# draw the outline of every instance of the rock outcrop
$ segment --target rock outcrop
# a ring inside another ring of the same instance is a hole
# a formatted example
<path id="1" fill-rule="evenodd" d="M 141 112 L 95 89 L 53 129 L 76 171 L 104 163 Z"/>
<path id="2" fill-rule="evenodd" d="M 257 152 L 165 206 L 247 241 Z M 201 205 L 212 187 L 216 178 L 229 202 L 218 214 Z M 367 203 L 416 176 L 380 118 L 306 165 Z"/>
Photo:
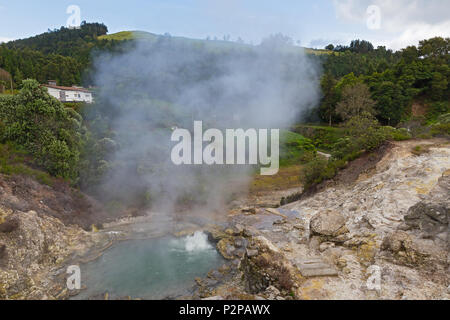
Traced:
<path id="1" fill-rule="evenodd" d="M 57 182 L 53 187 L 41 184 L 27 176 L 5 176 L 0 174 L 0 299 L 64 299 L 68 294 L 65 281 L 66 276 L 66 264 L 72 257 L 82 256 L 97 243 L 106 241 L 100 235 L 83 230 L 90 229 L 91 225 L 97 223 L 104 214 L 95 203 L 85 196 L 61 182 Z M 92 213 L 95 209 L 99 209 L 97 215 Z"/>
<path id="2" fill-rule="evenodd" d="M 251 240 L 246 255 L 240 264 L 247 292 L 273 298 L 277 295 L 271 286 L 280 291 L 283 298 L 287 297 L 271 273 L 279 260 L 289 271 L 282 274 L 291 276 L 293 296 L 302 299 L 449 299 L 448 286 L 450 282 L 449 226 L 450 176 L 450 148 L 447 140 L 420 141 L 428 145 L 429 152 L 418 157 L 410 152 L 418 142 L 412 141 L 394 143 L 375 168 L 361 174 L 355 182 L 332 185 L 307 198 L 287 205 L 277 210 L 262 210 L 252 216 L 245 215 L 233 216 L 233 220 L 248 229 L 252 229 L 252 239 L 266 239 L 261 242 Z M 378 278 L 380 285 L 373 287 L 367 280 Z"/>
<path id="3" fill-rule="evenodd" d="M 334 240 L 339 242 L 339 236 L 340 236 L 348 232 L 346 225 L 347 220 L 343 215 L 336 211 L 331 210 L 327 210 L 319 213 L 312 218 L 310 222 L 310 228 L 311 236 L 317 235 L 326 241 Z"/>
<path id="4" fill-rule="evenodd" d="M 9 212 L 0 208 L 0 217 L 5 220 L 0 231 L 0 299 L 49 299 L 58 298 L 65 288 L 61 283 L 52 282 L 52 273 L 63 267 L 63 263 L 69 256 L 77 253 L 82 255 L 92 243 L 90 235 L 77 226 L 65 226 L 55 218 L 47 216 L 40 217 L 35 211 L 23 212 Z"/>
<path id="5" fill-rule="evenodd" d="M 438 241 L 442 241 L 446 243 L 448 248 L 450 245 L 450 169 L 440 178 L 437 185 L 430 194 L 426 198 L 410 208 L 405 217 L 405 221 L 406 229 L 413 230 L 419 230 L 421 237 Z"/>

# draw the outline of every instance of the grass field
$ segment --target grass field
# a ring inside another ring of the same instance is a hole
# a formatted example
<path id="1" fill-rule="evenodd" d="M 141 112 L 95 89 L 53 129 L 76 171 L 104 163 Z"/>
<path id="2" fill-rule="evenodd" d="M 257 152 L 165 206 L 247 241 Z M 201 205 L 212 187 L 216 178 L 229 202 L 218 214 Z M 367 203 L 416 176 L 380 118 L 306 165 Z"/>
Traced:
<path id="1" fill-rule="evenodd" d="M 271 176 L 261 176 L 258 171 L 255 175 L 250 187 L 252 193 L 257 192 L 275 190 L 283 190 L 301 186 L 300 178 L 300 174 L 302 166 L 302 157 L 305 153 L 314 151 L 314 146 L 312 145 L 310 140 L 299 134 L 291 131 L 283 130 L 280 133 L 280 168 L 278 174 Z"/>
<path id="2" fill-rule="evenodd" d="M 148 32 L 140 31 L 121 31 L 123 32 L 113 33 L 115 34 L 104 35 L 99 37 L 100 40 L 111 40 L 122 41 L 127 40 L 140 39 L 157 40 L 158 36 L 154 34 Z"/>
<path id="3" fill-rule="evenodd" d="M 264 191 L 281 190 L 288 189 L 301 186 L 300 177 L 300 173 L 303 165 L 292 165 L 280 168 L 279 172 L 275 175 L 271 176 L 264 176 L 257 174 L 255 175 L 250 187 L 250 192 L 254 193 Z"/>

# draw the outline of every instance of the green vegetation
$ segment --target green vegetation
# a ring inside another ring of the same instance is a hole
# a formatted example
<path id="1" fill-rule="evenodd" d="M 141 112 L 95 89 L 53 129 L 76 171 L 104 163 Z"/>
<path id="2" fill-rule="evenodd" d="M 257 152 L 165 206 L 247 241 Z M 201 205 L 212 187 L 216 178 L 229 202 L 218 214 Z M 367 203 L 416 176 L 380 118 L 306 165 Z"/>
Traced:
<path id="1" fill-rule="evenodd" d="M 338 127 L 325 126 L 313 125 L 296 125 L 292 130 L 295 132 L 300 134 L 311 140 L 316 148 L 321 151 L 327 152 L 331 152 L 334 146 L 338 141 L 338 140 L 344 136 L 344 132 L 342 128 Z"/>
<path id="2" fill-rule="evenodd" d="M 450 79 L 449 52 L 450 39 L 437 38 L 421 41 L 418 48 L 410 47 L 395 53 L 382 47 L 375 49 L 369 42 L 356 40 L 348 47 L 335 47 L 331 44 L 325 49 L 332 50 L 336 53 L 328 56 L 324 62 L 325 73 L 321 82 L 323 97 L 318 112 L 322 120 L 328 123 L 330 127 L 298 125 L 294 130 L 312 140 L 317 148 L 327 150 L 333 154 L 329 161 L 319 155 L 303 166 L 301 179 L 306 189 L 335 176 L 338 171 L 360 155 L 375 150 L 387 140 L 401 141 L 413 138 L 427 138 L 450 135 L 449 107 L 450 91 L 448 85 Z M 420 117 L 412 115 L 411 105 L 416 99 L 426 106 L 425 115 Z M 416 154 L 426 153 L 426 148 L 419 146 L 412 151 Z M 408 128 L 394 128 L 389 125 L 402 124 Z M 331 127 L 332 124 L 339 124 L 339 127 Z"/>
<path id="3" fill-rule="evenodd" d="M 117 46 L 117 41 L 99 40 L 99 37 L 107 33 L 107 28 L 105 25 L 96 23 L 83 23 L 80 29 L 71 29 L 63 27 L 57 30 L 50 30 L 46 33 L 30 38 L 8 42 L 0 45 L 0 67 L 6 70 L 12 75 L 15 87 L 21 87 L 23 79 L 36 79 L 41 83 L 45 83 L 49 80 L 55 80 L 61 85 L 70 86 L 76 84 L 81 84 L 83 72 L 84 74 L 84 80 L 87 84 L 91 83 L 88 70 L 91 68 L 91 62 L 93 51 L 113 51 Z"/>
<path id="4" fill-rule="evenodd" d="M 426 115 L 427 124 L 434 124 L 438 122 L 442 122 L 444 120 L 444 116 L 450 114 L 450 102 L 448 101 L 445 101 L 441 102 L 435 102 L 430 104 L 430 106 Z"/>
<path id="5" fill-rule="evenodd" d="M 313 186 L 320 183 L 324 180 L 334 178 L 335 172 L 329 164 L 328 160 L 323 157 L 319 156 L 307 163 L 303 168 L 301 172 L 300 179 L 303 184 L 304 188 L 307 190 Z"/>
<path id="6" fill-rule="evenodd" d="M 419 145 L 415 147 L 411 151 L 414 155 L 419 156 L 430 152 L 430 145 Z"/>
<path id="7" fill-rule="evenodd" d="M 283 130 L 280 133 L 280 166 L 284 167 L 301 163 L 306 161 L 312 157 L 316 153 L 316 149 L 313 143 L 313 141 L 301 135 L 291 131 Z"/>
<path id="8" fill-rule="evenodd" d="M 103 35 L 97 38 L 100 40 L 119 41 L 143 39 L 156 41 L 158 37 L 157 35 L 148 32 L 140 31 L 124 31 L 116 33 L 107 35 Z"/>
<path id="9" fill-rule="evenodd" d="M 346 167 L 349 162 L 354 160 L 363 154 L 373 152 L 388 140 L 406 140 L 412 138 L 406 129 L 396 129 L 392 127 L 381 126 L 377 120 L 369 113 L 362 113 L 351 118 L 339 128 L 311 126 L 299 126 L 296 130 L 301 130 L 315 137 L 315 143 L 318 145 L 325 145 L 332 154 L 331 159 L 327 159 L 321 155 L 317 155 L 303 166 L 300 178 L 306 190 L 307 190 L 325 180 L 333 178 L 337 174 L 339 170 Z M 321 136 L 327 142 L 325 143 L 321 140 Z"/>
<path id="10" fill-rule="evenodd" d="M 430 134 L 433 136 L 441 136 L 450 137 L 450 113 L 446 113 L 439 116 L 436 120 L 431 126 Z"/>
<path id="11" fill-rule="evenodd" d="M 325 74 L 322 82 L 323 98 L 319 113 L 323 121 L 330 123 L 339 123 L 346 119 L 338 111 L 343 100 L 349 101 L 349 88 L 360 86 L 363 82 L 370 90 L 371 98 L 375 103 L 374 107 L 376 116 L 381 123 L 389 125 L 396 125 L 402 121 L 407 120 L 411 115 L 411 105 L 414 99 L 422 99 L 430 102 L 431 108 L 429 117 L 434 118 L 441 113 L 448 112 L 448 102 L 450 98 L 450 92 L 448 85 L 450 78 L 449 55 L 448 50 L 450 39 L 436 38 L 421 41 L 418 47 L 409 47 L 398 52 L 394 53 L 382 47 L 374 49 L 368 44 L 353 43 L 350 47 L 338 49 L 340 55 L 330 55 L 324 63 Z M 350 98 L 356 98 L 357 94 L 353 93 Z"/>
<path id="12" fill-rule="evenodd" d="M 8 143 L 4 144 L 0 144 L 0 174 L 11 175 L 15 174 L 19 175 L 23 175 L 32 177 L 41 183 L 49 186 L 53 185 L 53 178 L 47 173 L 43 171 L 33 168 L 33 161 L 26 151 L 20 149 L 12 143 Z"/>
<path id="13" fill-rule="evenodd" d="M 78 176 L 78 167 L 81 144 L 81 116 L 72 109 L 68 108 L 48 94 L 45 88 L 40 87 L 36 80 L 27 80 L 23 82 L 23 87 L 19 94 L 0 98 L 0 142 L 4 143 L 11 142 L 25 150 L 33 157 L 36 164 L 55 176 L 76 180 Z"/>

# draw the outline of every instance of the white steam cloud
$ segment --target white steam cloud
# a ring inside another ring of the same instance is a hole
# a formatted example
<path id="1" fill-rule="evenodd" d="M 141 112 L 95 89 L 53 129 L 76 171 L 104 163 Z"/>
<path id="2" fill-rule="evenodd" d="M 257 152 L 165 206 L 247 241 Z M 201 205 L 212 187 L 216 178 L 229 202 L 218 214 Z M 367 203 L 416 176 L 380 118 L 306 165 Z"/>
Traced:
<path id="1" fill-rule="evenodd" d="M 96 85 L 99 91 L 94 109 L 99 115 L 100 131 L 113 140 L 112 152 L 107 160 L 109 168 L 100 187 L 100 192 L 111 198 L 127 196 L 128 200 L 143 192 L 151 205 L 169 213 L 188 203 L 206 212 L 223 209 L 234 193 L 244 192 L 253 168 L 246 166 L 176 166 L 171 163 L 170 151 L 174 144 L 170 139 L 173 127 L 192 129 L 194 119 L 203 121 L 204 127 L 223 129 L 252 128 L 285 128 L 301 119 L 302 113 L 316 105 L 319 97 L 319 69 L 312 59 L 299 48 L 291 45 L 281 36 L 269 38 L 259 46 L 235 46 L 218 42 L 188 42 L 168 37 L 162 37 L 156 42 L 145 41 L 137 42 L 121 53 L 102 55 L 96 61 Z"/>

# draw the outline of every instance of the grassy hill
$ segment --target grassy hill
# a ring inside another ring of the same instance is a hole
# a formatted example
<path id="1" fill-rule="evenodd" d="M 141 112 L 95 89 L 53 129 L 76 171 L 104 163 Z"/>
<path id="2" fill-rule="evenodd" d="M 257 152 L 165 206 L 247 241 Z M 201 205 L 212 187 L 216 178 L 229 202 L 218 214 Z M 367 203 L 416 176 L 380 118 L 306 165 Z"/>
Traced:
<path id="1" fill-rule="evenodd" d="M 181 43 L 199 45 L 204 45 L 208 49 L 224 49 L 249 48 L 253 45 L 241 43 L 229 41 L 217 40 L 207 40 L 187 38 L 185 37 L 170 36 L 172 40 Z M 155 42 L 159 39 L 168 36 L 154 34 L 149 32 L 143 31 L 123 31 L 115 33 L 109 34 L 98 37 L 99 40 L 113 40 L 117 41 L 134 40 L 143 40 Z M 305 50 L 306 54 L 323 55 L 327 55 L 332 53 L 332 51 L 326 50 L 320 50 L 302 47 L 294 47 L 294 50 Z"/>
<path id="2" fill-rule="evenodd" d="M 113 40 L 120 41 L 129 40 L 142 39 L 153 40 L 157 40 L 158 36 L 158 35 L 149 32 L 141 31 L 123 31 L 115 33 L 106 35 L 104 35 L 97 38 L 100 40 Z"/>
<path id="3" fill-rule="evenodd" d="M 80 29 L 59 28 L 31 37 L 8 42 L 0 45 L 0 68 L 4 69 L 11 74 L 15 87 L 20 87 L 23 79 L 31 78 L 43 83 L 49 79 L 56 80 L 59 84 L 69 86 L 74 84 L 83 85 L 92 85 L 92 78 L 89 72 L 94 52 L 113 52 L 120 50 L 122 42 L 136 40 L 156 42 L 170 38 L 173 45 L 183 48 L 189 47 L 196 48 L 219 54 L 224 52 L 237 51 L 246 52 L 254 49 L 253 45 L 238 42 L 219 40 L 193 39 L 184 37 L 164 35 L 160 35 L 144 31 L 124 31 L 108 34 L 108 29 L 104 24 L 96 23 L 83 23 Z M 320 57 L 329 55 L 330 51 L 305 48 L 294 46 L 281 46 L 282 50 L 295 54 L 303 51 L 309 54 Z"/>

